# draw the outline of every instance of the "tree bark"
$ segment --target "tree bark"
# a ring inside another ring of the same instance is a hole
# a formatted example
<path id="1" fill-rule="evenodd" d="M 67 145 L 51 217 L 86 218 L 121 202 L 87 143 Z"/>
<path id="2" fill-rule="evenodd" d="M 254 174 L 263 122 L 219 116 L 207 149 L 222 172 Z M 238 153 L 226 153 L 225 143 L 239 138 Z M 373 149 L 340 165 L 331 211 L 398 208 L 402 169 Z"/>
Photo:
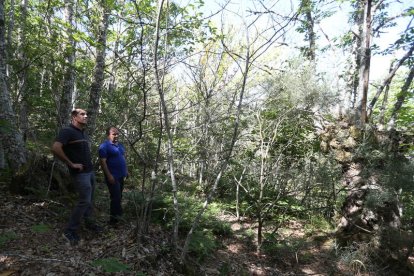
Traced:
<path id="1" fill-rule="evenodd" d="M 365 0 L 364 11 L 364 22 L 362 36 L 362 42 L 360 52 L 360 59 L 361 57 L 359 76 L 358 92 L 358 96 L 356 114 L 356 124 L 361 127 L 367 122 L 367 100 L 369 84 L 369 78 L 371 55 L 371 40 L 372 18 L 372 0 Z"/>
<path id="2" fill-rule="evenodd" d="M 58 112 L 58 128 L 61 128 L 69 124 L 70 120 L 70 112 L 73 106 L 73 97 L 75 82 L 75 42 L 73 38 L 73 0 L 65 0 L 65 19 L 68 25 L 68 27 L 66 31 L 67 35 L 67 43 L 65 49 L 64 55 L 65 59 L 65 71 L 64 76 L 62 93 L 60 98 Z"/>
<path id="3" fill-rule="evenodd" d="M 18 104 L 19 122 L 19 127 L 22 133 L 24 141 L 26 140 L 28 135 L 29 128 L 28 113 L 28 76 L 29 62 L 27 58 L 25 50 L 27 47 L 26 42 L 27 22 L 27 8 L 28 0 L 22 0 L 20 5 L 21 19 L 21 24 L 19 29 L 20 35 L 20 45 L 18 53 L 21 68 L 18 74 L 18 93 L 19 97 L 18 98 L 19 106 Z"/>
<path id="4" fill-rule="evenodd" d="M 88 109 L 88 133 L 92 136 L 95 131 L 96 125 L 96 121 L 99 109 L 100 103 L 100 99 L 102 92 L 104 80 L 104 76 L 105 62 L 106 53 L 107 31 L 109 22 L 110 10 L 109 5 L 106 1 L 102 1 L 102 21 L 100 22 L 98 38 L 96 52 L 96 63 L 94 71 L 94 75 L 90 90 L 90 95 Z"/>
<path id="5" fill-rule="evenodd" d="M 353 13 L 352 19 L 354 23 L 358 33 L 353 33 L 353 41 L 351 51 L 351 61 L 349 62 L 350 66 L 347 70 L 347 74 L 348 78 L 347 83 L 347 93 L 345 101 L 346 103 L 346 108 L 350 111 L 355 110 L 357 104 L 358 86 L 360 77 L 358 72 L 360 71 L 361 65 L 361 51 L 360 51 L 362 43 L 364 15 L 362 1 L 358 1 L 354 4 L 356 5 L 356 9 Z"/>
<path id="6" fill-rule="evenodd" d="M 6 59 L 8 60 L 10 57 L 12 53 L 9 51 L 11 51 L 12 39 L 12 35 L 14 28 L 14 20 L 15 12 L 14 5 L 15 7 L 15 2 L 14 0 L 10 0 L 10 10 L 8 16 L 7 15 L 8 21 L 7 33 L 6 50 Z M 6 76 L 8 77 L 10 73 L 9 71 L 9 67 L 6 63 Z"/>
<path id="7" fill-rule="evenodd" d="M 314 28 L 314 19 L 312 13 L 312 8 L 313 4 L 312 0 L 302 0 L 301 2 L 301 6 L 302 12 L 305 16 L 306 20 L 304 23 L 306 30 L 306 34 L 309 45 L 307 50 L 306 52 L 306 56 L 308 60 L 312 62 L 315 61 L 316 43 L 316 36 Z"/>
<path id="8" fill-rule="evenodd" d="M 180 217 L 177 194 L 178 190 L 175 177 L 174 150 L 173 140 L 173 136 L 168 115 L 168 110 L 164 95 L 164 90 L 162 86 L 162 82 L 160 74 L 160 70 L 158 66 L 158 51 L 160 36 L 160 30 L 161 16 L 164 4 L 164 0 L 159 0 L 158 4 L 158 8 L 156 24 L 156 33 L 154 47 L 154 61 L 153 61 L 156 86 L 160 99 L 164 124 L 168 142 L 168 152 L 167 156 L 169 168 L 170 180 L 171 178 L 174 207 L 175 216 L 173 228 L 173 244 L 175 248 L 177 248 L 179 223 Z"/>
<path id="9" fill-rule="evenodd" d="M 13 173 L 15 173 L 19 170 L 21 166 L 27 162 L 27 154 L 23 138 L 17 127 L 17 119 L 14 111 L 12 107 L 12 103 L 7 83 L 6 74 L 6 63 L 5 56 L 6 58 L 5 39 L 5 28 L 4 5 L 4 0 L 0 0 L 0 90 L 0 139 L 2 142 L 2 146 L 6 161 L 7 161 Z"/>

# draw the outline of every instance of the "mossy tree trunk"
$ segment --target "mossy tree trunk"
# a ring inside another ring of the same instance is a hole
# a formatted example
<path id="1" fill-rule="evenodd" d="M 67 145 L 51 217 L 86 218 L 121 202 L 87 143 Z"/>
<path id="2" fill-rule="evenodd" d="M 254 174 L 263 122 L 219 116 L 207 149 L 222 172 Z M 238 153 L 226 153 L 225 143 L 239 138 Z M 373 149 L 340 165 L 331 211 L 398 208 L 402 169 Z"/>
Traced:
<path id="1" fill-rule="evenodd" d="M 396 260 L 400 262 L 405 256 L 402 252 L 407 249 L 407 245 L 395 241 L 395 233 L 400 233 L 402 209 L 399 197 L 401 189 L 401 183 L 405 181 L 403 178 L 409 179 L 413 175 L 403 169 L 407 163 L 404 157 L 398 151 L 399 136 L 391 135 L 387 132 L 382 132 L 374 130 L 361 131 L 356 127 L 347 123 L 342 123 L 328 129 L 329 134 L 325 133 L 325 137 L 330 137 L 328 144 L 337 161 L 343 166 L 343 177 L 342 182 L 347 193 L 338 214 L 338 224 L 336 235 L 338 243 L 342 246 L 369 243 L 373 251 L 386 260 Z M 394 241 L 390 241 L 391 237 L 388 233 L 393 233 Z"/>

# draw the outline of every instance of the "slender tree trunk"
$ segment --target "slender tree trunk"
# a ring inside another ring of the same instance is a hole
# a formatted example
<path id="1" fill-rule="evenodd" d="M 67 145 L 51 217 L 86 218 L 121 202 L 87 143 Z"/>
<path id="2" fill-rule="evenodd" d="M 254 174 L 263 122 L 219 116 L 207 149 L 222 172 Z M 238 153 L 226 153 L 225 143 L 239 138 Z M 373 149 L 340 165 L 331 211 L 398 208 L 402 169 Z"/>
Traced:
<path id="1" fill-rule="evenodd" d="M 365 0 L 364 15 L 364 21 L 362 37 L 361 54 L 360 53 L 361 59 L 359 76 L 358 93 L 358 100 L 356 114 L 356 122 L 358 126 L 363 126 L 367 121 L 367 100 L 369 84 L 369 76 L 371 56 L 371 40 L 372 18 L 371 11 L 372 13 L 372 0 Z"/>
<path id="2" fill-rule="evenodd" d="M 210 102 L 209 97 L 211 96 L 210 93 L 201 87 L 199 89 L 203 96 L 203 106 L 201 109 L 201 113 L 200 115 L 202 120 L 201 125 L 202 123 L 201 131 L 200 148 L 199 153 L 200 151 L 199 172 L 199 183 L 200 187 L 205 188 L 205 183 L 207 182 L 206 177 L 206 172 L 208 172 L 208 164 L 207 162 L 208 154 L 207 150 L 209 142 L 209 125 L 211 120 L 210 109 Z"/>
<path id="3" fill-rule="evenodd" d="M 380 86 L 378 88 L 376 94 L 372 100 L 371 101 L 369 106 L 368 107 L 368 120 L 372 113 L 372 110 L 385 87 L 387 87 L 391 82 L 397 71 L 400 67 L 408 58 L 412 56 L 414 49 L 414 43 L 412 43 L 411 47 L 407 52 L 390 71 L 388 75 L 384 80 Z"/>
<path id="4" fill-rule="evenodd" d="M 66 36 L 67 42 L 64 55 L 65 59 L 65 72 L 64 76 L 62 93 L 60 99 L 59 103 L 58 122 L 58 128 L 68 125 L 70 121 L 70 112 L 73 106 L 73 97 L 75 82 L 75 42 L 73 38 L 73 30 L 74 26 L 73 21 L 73 0 L 65 0 L 65 19 L 68 26 L 66 31 L 67 37 Z"/>
<path id="5" fill-rule="evenodd" d="M 390 87 L 389 83 L 385 88 L 384 93 L 384 94 L 382 102 L 380 109 L 379 120 L 378 120 L 381 127 L 382 129 L 385 122 L 385 115 L 387 108 L 388 102 L 388 98 Z"/>
<path id="6" fill-rule="evenodd" d="M 409 94 L 410 93 L 414 94 L 414 91 L 410 90 L 409 90 L 414 78 L 414 66 L 412 66 L 410 70 L 407 78 L 403 86 L 395 104 L 392 113 L 391 117 L 388 123 L 388 129 L 390 130 L 395 128 L 395 123 L 397 119 L 398 113 L 399 109 L 400 110 L 405 99 Z"/>
<path id="7" fill-rule="evenodd" d="M 161 81 L 160 70 L 158 67 L 158 51 L 160 36 L 160 26 L 161 16 L 164 4 L 164 0 L 159 0 L 158 5 L 158 10 L 156 24 L 156 32 L 154 48 L 154 69 L 156 85 L 157 90 L 160 98 L 163 116 L 164 118 L 164 124 L 168 142 L 168 152 L 167 156 L 168 160 L 169 170 L 172 186 L 173 199 L 174 205 L 175 216 L 173 228 L 173 244 L 176 249 L 178 246 L 178 234 L 180 215 L 178 204 L 178 199 L 177 195 L 178 191 L 175 176 L 174 151 L 173 141 L 173 137 L 169 119 L 168 114 L 168 110 L 165 99 L 163 87 Z"/>
<path id="8" fill-rule="evenodd" d="M 17 119 L 12 107 L 12 103 L 6 79 L 6 66 L 5 31 L 4 1 L 4 0 L 0 0 L 0 112 L 0 139 L 2 142 L 2 148 L 1 152 L 3 152 L 4 156 L 13 172 L 17 172 L 22 165 L 26 163 L 27 159 L 27 154 L 23 138 L 17 127 Z"/>
<path id="9" fill-rule="evenodd" d="M 346 103 L 346 108 L 350 110 L 355 110 L 357 104 L 358 86 L 360 77 L 359 73 L 361 66 L 361 51 L 360 51 L 362 43 L 364 15 L 362 2 L 359 1 L 355 3 L 357 4 L 356 10 L 353 14 L 353 20 L 356 28 L 359 32 L 354 34 L 351 52 L 351 60 L 349 63 L 350 65 L 347 71 L 348 78 L 347 83 L 347 93 L 345 101 Z"/>
<path id="10" fill-rule="evenodd" d="M 10 0 L 10 10 L 8 16 L 7 15 L 8 21 L 7 35 L 6 48 L 6 60 L 9 60 L 12 54 L 11 51 L 12 40 L 12 36 L 14 29 L 14 20 L 15 12 L 14 5 L 15 7 L 15 2 L 14 0 Z M 6 64 L 6 76 L 8 77 L 10 73 L 8 64 Z"/>
<path id="11" fill-rule="evenodd" d="M 308 48 L 306 52 L 306 57 L 307 57 L 309 61 L 315 61 L 316 43 L 316 35 L 314 29 L 314 19 L 312 13 L 312 8 L 313 4 L 312 0 L 302 0 L 301 7 L 303 13 L 304 13 L 306 20 L 304 23 L 306 30 L 306 37 L 309 44 Z"/>
<path id="12" fill-rule="evenodd" d="M 257 235 L 257 251 L 259 252 L 261 248 L 263 235 L 262 230 L 263 232 L 263 225 L 264 221 L 262 217 L 262 211 L 263 210 L 259 209 L 257 215 L 258 226 Z"/>
<path id="13" fill-rule="evenodd" d="M 240 201 L 240 197 L 239 199 L 240 193 L 240 187 L 242 183 L 244 174 L 246 170 L 246 167 L 244 167 L 239 179 L 236 179 L 236 177 L 233 178 L 235 178 L 236 186 L 236 219 L 239 220 L 240 218 L 240 205 L 239 207 Z"/>
<path id="14" fill-rule="evenodd" d="M 23 135 L 23 139 L 26 141 L 29 129 L 28 112 L 28 82 L 28 76 L 29 62 L 26 55 L 25 48 L 27 48 L 26 42 L 27 22 L 27 8 L 28 0 L 22 0 L 20 5 L 21 19 L 21 24 L 19 29 L 20 33 L 20 49 L 18 53 L 19 58 L 20 62 L 21 68 L 18 75 L 19 79 L 18 91 L 19 97 L 18 101 L 19 103 L 18 111 L 19 115 L 19 126 L 21 131 Z"/>
<path id="15" fill-rule="evenodd" d="M 261 119 L 260 121 L 260 116 L 257 116 L 259 128 L 259 132 L 261 144 L 260 149 L 260 164 L 259 189 L 258 208 L 257 213 L 258 211 L 257 219 L 258 219 L 257 242 L 257 250 L 259 251 L 261 247 L 262 241 L 262 232 L 263 220 L 262 215 L 264 191 L 265 187 L 265 171 L 266 161 L 268 157 L 269 144 L 265 142 L 265 139 L 263 131 L 263 125 Z"/>
<path id="16" fill-rule="evenodd" d="M 100 103 L 100 99 L 102 92 L 104 80 L 105 59 L 106 55 L 107 32 L 109 21 L 110 11 L 109 4 L 104 1 L 102 3 L 102 21 L 100 22 L 98 39 L 96 53 L 96 63 L 94 73 L 93 81 L 91 85 L 90 91 L 90 95 L 88 109 L 88 132 L 91 136 L 95 131 L 96 125 L 96 121 L 99 109 Z"/>
<path id="17" fill-rule="evenodd" d="M 116 78 L 118 70 L 119 58 L 119 48 L 120 38 L 120 34 L 122 30 L 122 23 L 120 22 L 119 21 L 116 39 L 112 52 L 113 50 L 114 57 L 112 62 L 111 71 L 111 75 L 109 79 L 108 92 L 110 93 L 114 93 L 116 89 L 117 85 L 117 78 Z"/>

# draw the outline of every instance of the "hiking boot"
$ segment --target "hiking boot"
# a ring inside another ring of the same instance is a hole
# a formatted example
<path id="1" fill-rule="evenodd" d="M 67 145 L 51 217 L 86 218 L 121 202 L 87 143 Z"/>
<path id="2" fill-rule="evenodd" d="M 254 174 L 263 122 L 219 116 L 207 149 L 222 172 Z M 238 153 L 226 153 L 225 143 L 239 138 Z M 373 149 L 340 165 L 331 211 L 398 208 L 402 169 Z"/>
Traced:
<path id="1" fill-rule="evenodd" d="M 86 229 L 87 229 L 93 232 L 98 233 L 102 233 L 104 230 L 105 229 L 101 226 L 95 223 L 86 223 L 85 225 Z"/>
<path id="2" fill-rule="evenodd" d="M 68 241 L 69 245 L 74 246 L 78 245 L 80 240 L 80 238 L 76 232 L 74 231 L 69 230 L 65 230 L 62 236 Z"/>

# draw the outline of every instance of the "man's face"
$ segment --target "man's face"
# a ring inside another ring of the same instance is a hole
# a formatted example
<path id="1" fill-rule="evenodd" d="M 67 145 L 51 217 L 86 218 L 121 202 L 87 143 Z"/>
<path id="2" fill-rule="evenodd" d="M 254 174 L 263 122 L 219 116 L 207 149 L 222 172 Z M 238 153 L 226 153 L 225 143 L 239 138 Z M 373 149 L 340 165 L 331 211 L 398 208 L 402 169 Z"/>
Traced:
<path id="1" fill-rule="evenodd" d="M 119 133 L 117 129 L 111 128 L 109 132 L 109 133 L 108 137 L 111 142 L 114 143 L 118 142 Z"/>
<path id="2" fill-rule="evenodd" d="M 75 121 L 81 125 L 86 125 L 87 123 L 87 118 L 88 120 L 87 113 L 85 110 L 80 109 L 79 108 L 78 113 L 74 118 Z"/>

